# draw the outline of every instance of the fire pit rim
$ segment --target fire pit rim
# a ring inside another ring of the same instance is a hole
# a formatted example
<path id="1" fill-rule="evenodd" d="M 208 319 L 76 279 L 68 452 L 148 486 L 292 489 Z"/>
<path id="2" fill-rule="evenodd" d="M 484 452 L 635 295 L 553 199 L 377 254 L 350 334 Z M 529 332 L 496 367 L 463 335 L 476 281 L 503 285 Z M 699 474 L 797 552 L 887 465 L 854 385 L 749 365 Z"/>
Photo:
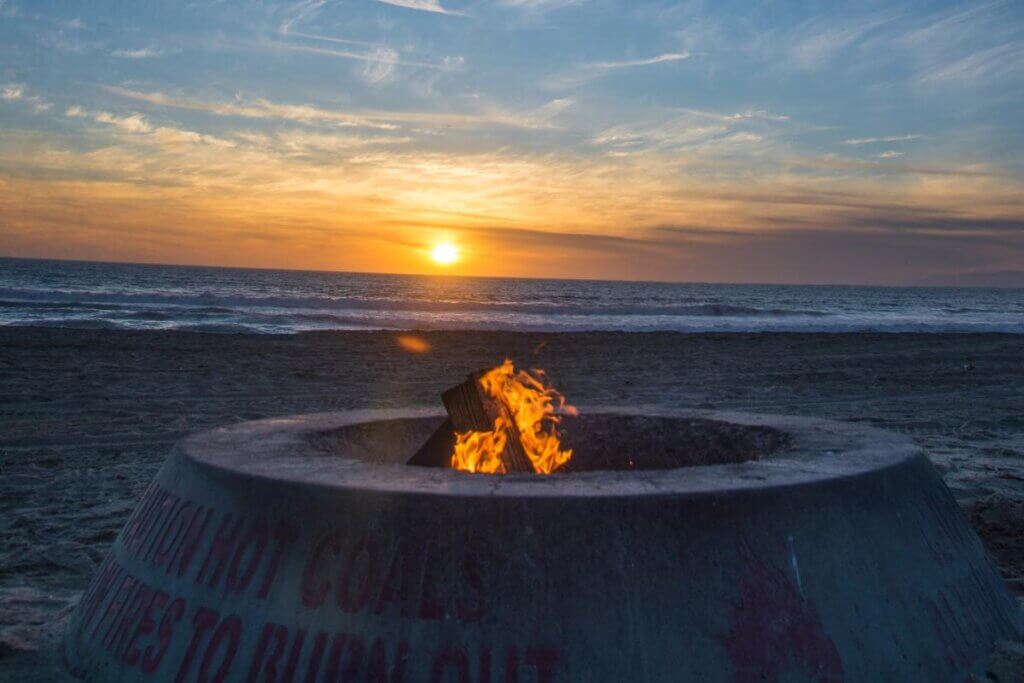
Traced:
<path id="1" fill-rule="evenodd" d="M 811 485 L 825 481 L 871 474 L 924 457 L 908 437 L 860 424 L 805 417 L 708 410 L 690 410 L 635 406 L 624 408 L 607 406 L 579 409 L 588 414 L 612 414 L 711 420 L 783 430 L 793 439 L 787 450 L 768 458 L 740 463 L 638 471 L 596 471 L 549 475 L 478 475 L 446 469 L 413 467 L 402 464 L 376 464 L 342 456 L 328 458 L 313 445 L 315 435 L 354 424 L 392 420 L 444 417 L 442 410 L 430 408 L 360 410 L 307 414 L 244 422 L 188 436 L 173 447 L 172 457 L 179 457 L 196 466 L 230 476 L 258 479 L 281 485 L 312 486 L 333 490 L 370 491 L 378 493 L 467 497 L 484 496 L 506 498 L 535 497 L 577 497 L 672 496 L 735 493 L 781 487 Z"/>

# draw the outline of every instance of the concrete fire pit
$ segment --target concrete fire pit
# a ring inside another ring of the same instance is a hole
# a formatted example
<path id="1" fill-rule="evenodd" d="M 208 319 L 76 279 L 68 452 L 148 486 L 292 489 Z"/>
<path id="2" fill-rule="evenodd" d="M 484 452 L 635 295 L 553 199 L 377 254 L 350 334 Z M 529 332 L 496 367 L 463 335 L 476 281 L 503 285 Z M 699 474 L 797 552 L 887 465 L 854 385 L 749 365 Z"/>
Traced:
<path id="1" fill-rule="evenodd" d="M 446 681 L 482 683 L 549 681 L 787 681 L 961 680 L 1002 639 L 1021 635 L 1021 614 L 935 470 L 906 438 L 851 424 L 801 418 L 697 412 L 608 413 L 589 410 L 565 425 L 575 455 L 567 472 L 553 475 L 479 475 L 404 464 L 443 420 L 440 413 L 408 410 L 335 413 L 251 422 L 190 437 L 177 445 L 116 542 L 67 627 L 66 660 L 72 672 L 91 680 Z"/>

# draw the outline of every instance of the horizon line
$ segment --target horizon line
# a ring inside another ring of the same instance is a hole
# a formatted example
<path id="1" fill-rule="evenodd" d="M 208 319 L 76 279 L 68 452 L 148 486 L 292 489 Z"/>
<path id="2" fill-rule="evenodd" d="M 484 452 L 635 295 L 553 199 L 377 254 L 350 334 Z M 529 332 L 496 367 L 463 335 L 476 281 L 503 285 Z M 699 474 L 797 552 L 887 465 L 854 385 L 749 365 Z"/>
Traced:
<path id="1" fill-rule="evenodd" d="M 452 278 L 490 280 L 509 280 L 638 284 L 786 287 L 848 287 L 882 289 L 1024 289 L 1024 285 L 920 284 L 875 284 L 840 282 L 783 282 L 779 283 L 759 282 L 739 282 L 679 280 L 638 280 L 606 278 L 539 277 L 527 276 L 473 275 L 449 273 L 332 270 L 305 268 L 200 264 L 196 263 L 175 263 L 152 261 L 122 261 L 97 259 L 0 255 L 0 260 L 34 261 L 125 266 L 164 267 L 201 269 L 246 270 L 272 272 L 309 273 L 343 275 Z M 1008 272 L 1020 273 L 1024 271 L 1004 270 L 981 273 L 965 273 L 959 276 Z"/>

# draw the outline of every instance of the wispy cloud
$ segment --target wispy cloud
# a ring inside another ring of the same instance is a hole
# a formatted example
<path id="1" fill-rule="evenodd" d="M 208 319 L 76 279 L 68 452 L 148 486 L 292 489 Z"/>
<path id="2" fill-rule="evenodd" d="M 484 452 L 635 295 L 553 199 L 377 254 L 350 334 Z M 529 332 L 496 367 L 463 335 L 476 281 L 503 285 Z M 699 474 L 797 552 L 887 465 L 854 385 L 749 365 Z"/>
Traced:
<path id="1" fill-rule="evenodd" d="M 382 3 L 409 9 L 432 13 L 450 15 L 462 15 L 462 12 L 452 10 L 444 8 L 437 0 L 376 0 Z"/>
<path id="2" fill-rule="evenodd" d="M 154 46 L 135 49 L 115 49 L 111 54 L 115 57 L 126 59 L 148 59 L 160 57 L 164 54 L 163 50 Z"/>
<path id="3" fill-rule="evenodd" d="M 635 59 L 604 61 L 587 62 L 545 79 L 546 86 L 553 88 L 562 88 L 580 85 L 617 71 L 687 60 L 691 55 L 687 52 L 673 52 L 660 54 L 652 57 Z"/>
<path id="4" fill-rule="evenodd" d="M 886 159 L 898 158 L 904 156 L 904 152 L 893 150 L 887 150 L 877 155 L 879 158 Z"/>
<path id="5" fill-rule="evenodd" d="M 582 6 L 590 0 L 492 0 L 492 2 L 474 5 L 472 13 L 476 15 L 492 8 L 506 11 L 488 18 L 510 27 L 515 26 L 532 29 L 542 26 L 556 18 L 548 16 L 561 10 Z"/>
<path id="6" fill-rule="evenodd" d="M 751 110 L 739 111 L 732 113 L 724 113 L 688 108 L 683 108 L 678 110 L 698 117 L 725 122 L 753 122 L 757 121 L 776 122 L 787 122 L 791 120 L 791 117 L 787 115 L 777 114 L 764 110 Z"/>
<path id="7" fill-rule="evenodd" d="M 401 58 L 397 51 L 381 44 L 369 52 L 362 52 L 291 42 L 274 42 L 273 46 L 293 51 L 324 56 L 328 57 L 367 62 L 386 63 L 392 67 L 398 65 L 439 70 L 450 70 L 454 68 L 451 62 L 445 61 L 434 63 L 406 60 Z"/>
<path id="8" fill-rule="evenodd" d="M 540 107 L 532 113 L 531 118 L 540 123 L 546 123 L 552 120 L 565 111 L 572 107 L 576 102 L 571 98 L 559 98 L 550 101 Z"/>
<path id="9" fill-rule="evenodd" d="M 978 51 L 951 62 L 937 65 L 925 70 L 919 75 L 918 82 L 923 85 L 933 85 L 949 83 L 958 83 L 974 85 L 988 85 L 1007 79 L 1024 77 L 1024 41 L 1013 41 Z"/>
<path id="10" fill-rule="evenodd" d="M 374 46 L 380 44 L 370 41 L 357 40 L 306 32 L 290 31 L 284 34 L 294 38 L 303 38 L 313 40 L 349 45 Z"/>
<path id="11" fill-rule="evenodd" d="M 920 45 L 932 47 L 938 44 L 945 46 L 971 38 L 979 28 L 986 27 L 990 22 L 993 12 L 1007 4 L 1002 0 L 993 2 L 982 2 L 965 8 L 958 7 L 927 17 L 920 21 L 916 27 L 906 33 L 900 38 L 900 42 L 911 45 Z"/>
<path id="12" fill-rule="evenodd" d="M 464 59 L 460 57 L 447 57 L 437 62 L 404 59 L 399 51 L 388 45 L 379 42 L 358 40 L 305 32 L 292 31 L 283 35 L 288 39 L 302 39 L 336 45 L 354 46 L 372 48 L 364 51 L 327 47 L 289 40 L 271 45 L 293 51 L 329 57 L 363 62 L 364 66 L 356 72 L 362 81 L 370 85 L 375 85 L 391 80 L 397 67 L 401 66 L 430 69 L 438 71 L 458 71 L 464 66 Z"/>
<path id="13" fill-rule="evenodd" d="M 367 60 L 360 71 L 360 75 L 363 81 L 369 84 L 374 85 L 390 80 L 399 62 L 399 53 L 388 47 L 381 46 L 374 50 L 374 60 Z"/>
<path id="14" fill-rule="evenodd" d="M 172 126 L 155 126 L 141 114 L 136 112 L 120 115 L 105 111 L 89 112 L 78 106 L 72 106 L 65 111 L 65 115 L 71 118 L 90 118 L 96 122 L 110 126 L 123 133 L 140 136 L 164 146 L 170 146 L 184 144 L 199 144 L 227 148 L 235 146 L 234 142 L 214 136 Z"/>
<path id="15" fill-rule="evenodd" d="M 726 120 L 736 121 L 757 120 L 762 120 L 782 122 L 790 120 L 790 116 L 786 115 L 773 114 L 764 110 L 758 110 L 754 111 L 749 111 L 739 112 L 725 116 Z"/>
<path id="16" fill-rule="evenodd" d="M 25 93 L 24 85 L 14 84 L 2 86 L 0 90 L 0 99 L 7 101 L 14 101 L 22 99 Z"/>
<path id="17" fill-rule="evenodd" d="M 628 124 L 611 127 L 597 134 L 592 140 L 594 144 L 623 152 L 656 149 L 678 148 L 719 137 L 727 133 L 729 129 L 726 125 L 699 125 L 688 119 L 674 119 L 669 121 L 648 126 L 636 126 Z"/>
<path id="18" fill-rule="evenodd" d="M 570 100 L 557 100 L 561 105 L 546 104 L 535 110 L 512 112 L 494 108 L 472 113 L 369 110 L 351 112 L 329 109 L 307 104 L 283 104 L 260 98 L 230 102 L 201 100 L 170 96 L 159 92 L 143 92 L 115 86 L 102 86 L 106 91 L 128 99 L 146 102 L 154 105 L 206 112 L 216 115 L 260 119 L 277 119 L 305 123 L 323 123 L 341 126 L 393 129 L 399 124 L 415 124 L 423 126 L 454 127 L 502 127 L 532 129 L 554 128 L 552 106 L 564 108 Z"/>
<path id="19" fill-rule="evenodd" d="M 797 67 L 805 69 L 816 69 L 824 66 L 843 50 L 851 47 L 862 41 L 868 34 L 893 21 L 897 15 L 889 13 L 870 16 L 861 16 L 849 19 L 838 20 L 832 17 L 825 17 L 812 19 L 797 27 L 786 36 L 785 40 L 790 58 Z"/>
<path id="20" fill-rule="evenodd" d="M 383 147 L 409 145 L 415 141 L 413 137 L 396 135 L 356 135 L 334 132 L 318 132 L 301 129 L 289 129 L 268 134 L 260 133 L 239 133 L 235 137 L 241 141 L 255 146 L 263 150 L 277 150 L 284 156 L 311 158 L 319 154 L 330 154 L 374 147 Z"/>
<path id="21" fill-rule="evenodd" d="M 788 116 L 775 115 L 759 110 L 727 114 L 691 109 L 671 110 L 668 118 L 649 117 L 648 121 L 617 125 L 604 129 L 592 138 L 593 144 L 608 149 L 613 156 L 656 151 L 667 152 L 684 150 L 734 152 L 745 147 L 753 150 L 753 144 L 763 150 L 779 130 L 790 125 Z"/>
<path id="22" fill-rule="evenodd" d="M 532 10 L 545 11 L 573 5 L 581 4 L 583 0 L 498 0 L 502 5 Z"/>
<path id="23" fill-rule="evenodd" d="M 690 58 L 690 53 L 682 52 L 684 53 L 664 53 L 653 57 L 629 60 L 613 61 L 600 61 L 583 64 L 581 68 L 587 69 L 608 70 L 612 70 L 646 66 L 668 62 L 679 61 Z"/>
<path id="24" fill-rule="evenodd" d="M 31 105 L 35 112 L 40 113 L 48 111 L 53 105 L 40 96 L 27 94 L 26 86 L 19 84 L 9 84 L 0 87 L 0 100 L 13 102 L 18 101 Z"/>
<path id="25" fill-rule="evenodd" d="M 326 109 L 310 105 L 279 104 L 260 98 L 247 101 L 240 100 L 232 102 L 193 99 L 172 96 L 159 92 L 146 92 L 113 86 L 102 86 L 106 91 L 124 98 L 148 103 L 153 105 L 205 112 L 219 116 L 261 119 L 278 119 L 302 122 L 323 122 L 344 126 L 373 126 L 372 122 L 365 118 L 348 112 Z"/>
<path id="26" fill-rule="evenodd" d="M 1004 81 L 1024 78 L 1024 36 L 1015 3 L 1002 0 L 971 4 L 935 13 L 920 20 L 914 29 L 898 37 L 897 44 L 906 49 L 915 67 L 914 83 L 922 87 L 994 85 Z"/>
<path id="27" fill-rule="evenodd" d="M 94 115 L 94 119 L 98 122 L 108 124 L 116 127 L 128 132 L 137 133 L 147 133 L 152 132 L 153 128 L 141 114 L 135 113 L 124 116 L 118 116 L 108 112 L 99 112 Z"/>
<path id="28" fill-rule="evenodd" d="M 903 135 L 877 137 L 856 138 L 844 140 L 844 144 L 851 145 L 860 145 L 880 143 L 900 142 L 914 140 L 923 138 L 922 134 L 905 134 Z"/>
<path id="29" fill-rule="evenodd" d="M 1005 170 L 981 164 L 950 163 L 946 165 L 922 166 L 886 163 L 846 157 L 834 154 L 826 154 L 814 157 L 792 157 L 788 162 L 795 166 L 800 166 L 810 169 L 830 169 L 854 171 L 883 175 L 910 175 L 947 177 L 984 178 L 1006 177 L 1008 174 Z"/>
<path id="30" fill-rule="evenodd" d="M 283 34 L 288 34 L 293 27 L 316 15 L 325 4 L 327 0 L 300 0 L 293 4 L 284 8 L 284 16 L 279 26 L 279 32 Z"/>

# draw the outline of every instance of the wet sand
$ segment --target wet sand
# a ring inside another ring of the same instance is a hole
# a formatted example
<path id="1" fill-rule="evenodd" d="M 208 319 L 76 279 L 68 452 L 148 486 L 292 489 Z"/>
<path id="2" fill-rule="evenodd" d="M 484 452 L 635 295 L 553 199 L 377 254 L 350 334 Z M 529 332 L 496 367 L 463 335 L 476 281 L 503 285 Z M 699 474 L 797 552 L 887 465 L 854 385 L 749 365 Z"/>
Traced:
<path id="1" fill-rule="evenodd" d="M 559 388 L 577 405 L 648 405 L 711 408 L 808 415 L 863 422 L 910 435 L 934 460 L 1014 592 L 1024 596 L 1024 335 L 763 334 L 539 334 L 444 332 L 419 334 L 431 349 L 421 354 L 404 350 L 392 333 L 332 332 L 278 337 L 0 327 L 0 680 L 60 680 L 59 638 L 64 619 L 173 442 L 187 433 L 231 422 L 290 413 L 365 408 L 438 405 L 438 394 L 474 368 L 494 365 L 507 354 L 521 364 L 544 366 Z"/>

